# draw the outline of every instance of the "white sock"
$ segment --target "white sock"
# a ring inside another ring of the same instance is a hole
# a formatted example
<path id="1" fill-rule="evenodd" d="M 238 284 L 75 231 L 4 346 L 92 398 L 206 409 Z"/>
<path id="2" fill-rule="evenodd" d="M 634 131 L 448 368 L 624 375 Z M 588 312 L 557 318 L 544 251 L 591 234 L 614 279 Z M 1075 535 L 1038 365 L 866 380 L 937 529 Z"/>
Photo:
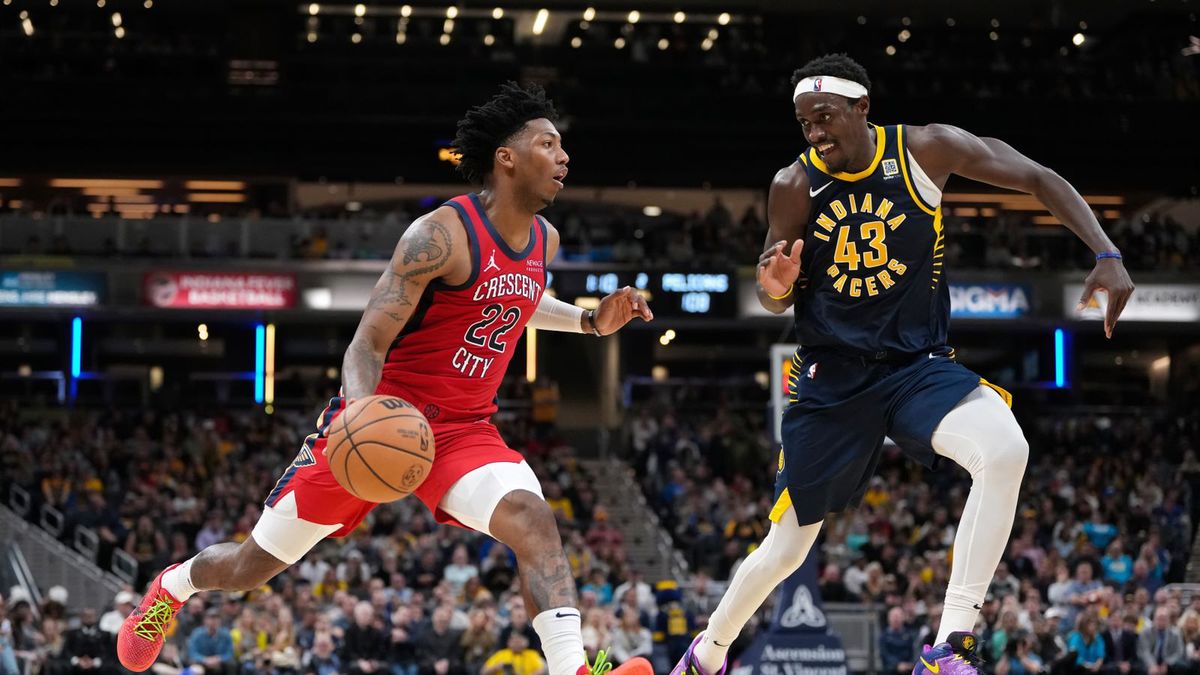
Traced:
<path id="1" fill-rule="evenodd" d="M 938 454 L 952 459 L 971 474 L 973 482 L 954 541 L 952 568 L 940 626 L 934 644 L 944 643 L 951 632 L 962 631 L 973 632 L 988 588 L 1008 544 L 1028 454 L 1028 444 L 1009 408 L 995 391 L 982 386 L 966 398 L 942 420 L 933 434 L 932 445 Z"/>
<path id="2" fill-rule="evenodd" d="M 543 611 L 533 618 L 532 624 L 542 643 L 542 649 L 546 657 L 548 675 L 577 675 L 579 668 L 585 665 L 585 653 L 581 633 L 581 619 L 579 610 L 573 607 L 563 607 Z"/>
<path id="3" fill-rule="evenodd" d="M 162 588 L 181 603 L 186 601 L 193 595 L 199 591 L 193 584 L 190 573 L 194 557 L 174 568 L 164 573 L 161 584 Z"/>
<path id="4" fill-rule="evenodd" d="M 798 525 L 794 508 L 789 508 L 780 519 L 780 523 L 773 523 L 763 543 L 746 557 L 738 568 L 718 606 L 709 619 L 708 626 L 693 652 L 702 672 L 713 675 L 724 665 L 728 650 L 746 623 L 760 607 L 774 589 L 804 562 L 820 530 L 821 522 L 803 526 Z"/>

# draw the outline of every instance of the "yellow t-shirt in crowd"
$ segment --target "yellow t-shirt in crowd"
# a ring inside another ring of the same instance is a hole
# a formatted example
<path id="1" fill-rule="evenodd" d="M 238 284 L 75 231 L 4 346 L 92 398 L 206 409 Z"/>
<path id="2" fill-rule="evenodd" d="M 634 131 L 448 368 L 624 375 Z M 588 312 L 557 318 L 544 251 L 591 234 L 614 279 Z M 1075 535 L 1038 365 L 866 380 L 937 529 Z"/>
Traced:
<path id="1" fill-rule="evenodd" d="M 519 653 L 514 653 L 511 649 L 506 648 L 500 650 L 491 656 L 484 665 L 484 670 L 499 666 L 510 665 L 514 675 L 532 675 L 541 671 L 545 668 L 545 663 L 539 654 L 534 649 L 526 649 Z"/>

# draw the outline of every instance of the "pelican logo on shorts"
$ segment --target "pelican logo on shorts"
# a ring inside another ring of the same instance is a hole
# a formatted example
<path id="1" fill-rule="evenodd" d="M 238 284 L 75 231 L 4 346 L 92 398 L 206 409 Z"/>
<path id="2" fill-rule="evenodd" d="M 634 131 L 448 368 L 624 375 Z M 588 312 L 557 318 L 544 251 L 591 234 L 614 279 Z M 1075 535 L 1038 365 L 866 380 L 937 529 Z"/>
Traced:
<path id="1" fill-rule="evenodd" d="M 500 271 L 500 267 L 495 260 L 495 251 L 492 251 L 490 257 L 489 261 L 487 265 L 484 270 L 485 272 L 494 269 L 497 271 Z"/>
<path id="2" fill-rule="evenodd" d="M 962 638 L 962 646 L 965 651 L 972 651 L 975 646 L 975 640 L 974 636 L 968 635 Z"/>
<path id="3" fill-rule="evenodd" d="M 436 404 L 430 403 L 425 406 L 423 410 L 424 416 L 429 420 L 433 420 L 440 416 L 440 408 Z"/>
<path id="4" fill-rule="evenodd" d="M 885 178 L 893 177 L 899 174 L 899 168 L 895 159 L 885 159 L 882 163 L 883 170 Z"/>
<path id="5" fill-rule="evenodd" d="M 792 599 L 792 604 L 780 615 L 780 626 L 784 628 L 796 628 L 802 626 L 808 626 L 816 628 L 827 626 L 827 619 L 823 612 L 815 605 L 810 590 L 805 586 L 801 586 L 795 589 Z"/>

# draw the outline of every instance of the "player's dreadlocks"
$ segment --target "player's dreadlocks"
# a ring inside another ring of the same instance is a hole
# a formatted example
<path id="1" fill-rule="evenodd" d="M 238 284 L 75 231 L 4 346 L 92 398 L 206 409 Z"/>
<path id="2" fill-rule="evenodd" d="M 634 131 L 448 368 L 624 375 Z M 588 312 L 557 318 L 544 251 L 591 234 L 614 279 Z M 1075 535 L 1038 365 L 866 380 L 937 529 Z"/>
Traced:
<path id="1" fill-rule="evenodd" d="M 870 92 L 871 84 L 866 71 L 861 65 L 844 53 L 839 54 L 828 54 L 817 58 L 810 61 L 793 73 L 791 84 L 793 88 L 797 86 L 801 80 L 807 77 L 832 76 L 856 82 L 862 85 Z"/>
<path id="2" fill-rule="evenodd" d="M 457 135 L 452 143 L 461 156 L 457 170 L 472 184 L 481 184 L 493 171 L 495 150 L 508 142 L 530 120 L 545 118 L 553 122 L 557 119 L 557 113 L 551 101 L 546 98 L 543 88 L 535 84 L 525 88 L 512 81 L 503 84 L 499 93 L 486 103 L 471 109 L 457 125 Z"/>

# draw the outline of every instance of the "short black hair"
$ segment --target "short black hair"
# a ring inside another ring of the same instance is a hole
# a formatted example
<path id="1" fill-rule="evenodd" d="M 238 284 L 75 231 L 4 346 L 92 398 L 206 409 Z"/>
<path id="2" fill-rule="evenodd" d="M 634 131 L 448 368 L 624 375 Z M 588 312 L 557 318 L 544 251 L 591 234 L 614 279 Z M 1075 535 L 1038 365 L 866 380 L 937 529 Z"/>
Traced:
<path id="1" fill-rule="evenodd" d="M 452 144 L 461 157 L 457 169 L 472 184 L 481 184 L 493 171 L 495 150 L 507 142 L 531 120 L 545 118 L 553 122 L 557 120 L 557 112 L 542 87 L 535 84 L 524 88 L 512 80 L 501 86 L 499 93 L 486 103 L 469 110 L 463 119 L 457 123 L 457 134 Z"/>
<path id="2" fill-rule="evenodd" d="M 806 77 L 827 76 L 837 77 L 855 82 L 864 86 L 870 92 L 871 84 L 866 69 L 843 52 L 838 54 L 828 54 L 811 60 L 801 67 L 794 71 L 791 82 L 793 89 Z"/>

